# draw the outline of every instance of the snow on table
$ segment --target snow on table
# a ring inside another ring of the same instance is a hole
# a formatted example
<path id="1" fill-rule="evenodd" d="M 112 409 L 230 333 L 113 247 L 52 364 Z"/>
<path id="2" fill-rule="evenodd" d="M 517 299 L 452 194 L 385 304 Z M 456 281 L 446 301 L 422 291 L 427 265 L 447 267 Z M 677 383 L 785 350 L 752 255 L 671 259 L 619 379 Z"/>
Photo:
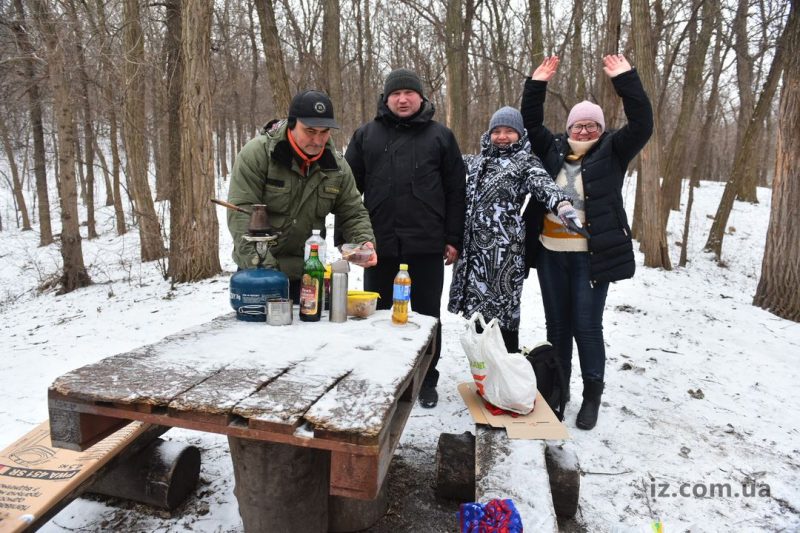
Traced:
<path id="1" fill-rule="evenodd" d="M 63 407 L 60 401 L 72 402 L 88 413 L 111 414 L 97 410 L 105 408 L 158 415 L 160 423 L 193 428 L 191 421 L 202 422 L 202 430 L 224 433 L 232 426 L 293 435 L 307 421 L 313 429 L 313 434 L 360 444 L 376 443 L 392 414 L 400 397 L 419 374 L 426 353 L 434 338 L 436 320 L 430 317 L 415 314 L 404 328 L 391 325 L 389 311 L 379 311 L 365 319 L 333 324 L 324 319 L 315 323 L 299 322 L 296 307 L 294 324 L 287 326 L 269 326 L 263 323 L 238 321 L 230 314 L 170 336 L 156 343 L 79 368 L 57 378 L 50 388 L 51 407 Z M 118 412 L 111 416 L 126 416 Z"/>

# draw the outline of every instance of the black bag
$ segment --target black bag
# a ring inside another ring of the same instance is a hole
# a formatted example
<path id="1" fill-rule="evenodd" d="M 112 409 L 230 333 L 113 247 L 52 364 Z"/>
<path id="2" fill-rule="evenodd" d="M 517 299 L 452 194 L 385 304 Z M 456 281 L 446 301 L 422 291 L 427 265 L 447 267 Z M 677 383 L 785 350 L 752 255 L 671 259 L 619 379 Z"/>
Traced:
<path id="1" fill-rule="evenodd" d="M 563 420 L 569 384 L 566 380 L 563 370 L 559 361 L 557 349 L 548 342 L 544 342 L 529 350 L 523 349 L 523 353 L 531 364 L 536 376 L 537 388 L 557 417 L 559 421 Z"/>

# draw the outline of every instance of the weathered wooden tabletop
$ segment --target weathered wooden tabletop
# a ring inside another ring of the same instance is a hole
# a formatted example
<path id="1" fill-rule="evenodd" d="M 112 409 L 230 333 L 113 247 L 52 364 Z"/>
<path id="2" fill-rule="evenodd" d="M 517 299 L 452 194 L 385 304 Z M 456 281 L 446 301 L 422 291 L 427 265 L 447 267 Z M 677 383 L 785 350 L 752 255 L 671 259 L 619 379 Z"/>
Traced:
<path id="1" fill-rule="evenodd" d="M 165 338 L 154 344 L 73 370 L 55 380 L 48 392 L 51 430 L 54 446 L 83 450 L 131 420 L 225 434 L 232 436 L 331 450 L 331 493 L 356 498 L 371 498 L 379 487 L 431 359 L 436 341 L 435 318 L 415 314 L 406 327 L 391 326 L 389 311 L 379 311 L 366 319 L 331 324 L 324 318 L 318 323 L 302 323 L 296 319 L 289 327 L 237 321 L 233 313 Z"/>

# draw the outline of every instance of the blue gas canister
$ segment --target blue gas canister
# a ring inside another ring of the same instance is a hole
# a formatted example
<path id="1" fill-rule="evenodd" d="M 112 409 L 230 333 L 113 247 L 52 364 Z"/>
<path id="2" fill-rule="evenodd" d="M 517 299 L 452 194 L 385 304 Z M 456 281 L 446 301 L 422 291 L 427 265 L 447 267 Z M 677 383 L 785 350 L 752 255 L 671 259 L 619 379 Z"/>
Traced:
<path id="1" fill-rule="evenodd" d="M 266 322 L 266 312 L 265 307 L 267 300 L 275 298 L 289 298 L 289 281 L 287 276 L 278 270 L 259 266 L 255 268 L 237 271 L 230 279 L 230 304 L 236 312 L 237 319 L 245 321 Z"/>

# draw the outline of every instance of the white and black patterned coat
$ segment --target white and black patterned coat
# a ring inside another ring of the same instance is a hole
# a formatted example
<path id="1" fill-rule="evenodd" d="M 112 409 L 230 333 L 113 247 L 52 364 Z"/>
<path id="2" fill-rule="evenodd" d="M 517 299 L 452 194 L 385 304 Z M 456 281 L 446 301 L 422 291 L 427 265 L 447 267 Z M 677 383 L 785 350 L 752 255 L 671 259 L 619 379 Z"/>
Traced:
<path id="1" fill-rule="evenodd" d="M 465 226 L 462 252 L 455 266 L 450 291 L 448 310 L 468 317 L 475 312 L 481 312 L 487 321 L 497 317 L 503 329 L 518 330 L 520 317 L 520 299 L 526 270 L 524 254 L 525 231 L 521 211 L 526 195 L 531 194 L 531 200 L 540 202 L 553 211 L 560 201 L 571 199 L 554 182 L 535 155 L 531 154 L 527 134 L 507 148 L 499 148 L 491 143 L 488 131 L 481 138 L 481 155 L 464 155 L 467 173 Z"/>

